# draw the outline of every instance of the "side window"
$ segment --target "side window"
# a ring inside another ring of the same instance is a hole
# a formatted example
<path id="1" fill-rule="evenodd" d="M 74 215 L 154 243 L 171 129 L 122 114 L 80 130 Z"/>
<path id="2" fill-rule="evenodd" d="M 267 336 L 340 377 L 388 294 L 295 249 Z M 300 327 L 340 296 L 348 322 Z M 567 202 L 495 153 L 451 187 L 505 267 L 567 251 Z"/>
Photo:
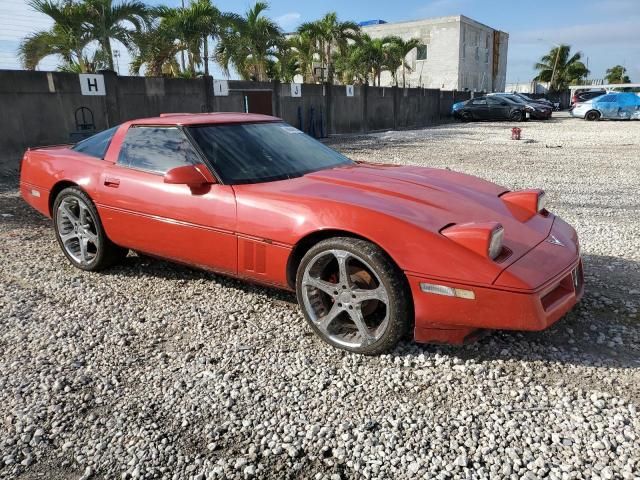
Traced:
<path id="1" fill-rule="evenodd" d="M 122 144 L 118 159 L 118 164 L 132 168 L 163 174 L 175 167 L 202 163 L 198 155 L 189 141 L 181 130 L 175 127 L 134 127 L 129 128 Z"/>
<path id="2" fill-rule="evenodd" d="M 103 159 L 114 135 L 119 126 L 117 126 L 98 133 L 75 144 L 72 149 L 76 151 L 96 158 Z"/>
<path id="3" fill-rule="evenodd" d="M 426 60 L 427 58 L 427 45 L 423 44 L 417 46 L 417 53 L 416 60 Z"/>
<path id="4" fill-rule="evenodd" d="M 487 100 L 488 104 L 493 106 L 500 105 L 506 105 L 507 103 L 503 100 L 499 98 L 491 97 L 487 97 Z"/>
<path id="5" fill-rule="evenodd" d="M 480 97 L 482 98 L 475 99 L 472 101 L 472 105 L 487 105 L 487 99 L 484 97 Z"/>

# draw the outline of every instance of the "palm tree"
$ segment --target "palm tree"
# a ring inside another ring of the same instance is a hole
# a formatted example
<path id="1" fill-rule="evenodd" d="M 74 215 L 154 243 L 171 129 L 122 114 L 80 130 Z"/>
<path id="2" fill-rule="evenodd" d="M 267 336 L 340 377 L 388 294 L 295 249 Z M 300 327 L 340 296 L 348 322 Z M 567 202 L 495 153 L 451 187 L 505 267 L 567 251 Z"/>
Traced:
<path id="1" fill-rule="evenodd" d="M 366 34 L 361 36 L 357 48 L 361 53 L 363 60 L 372 76 L 374 87 L 377 81 L 377 85 L 380 86 L 381 80 L 381 73 L 386 70 L 391 70 L 391 52 L 392 46 L 396 37 L 391 36 L 379 38 L 371 38 Z"/>
<path id="2" fill-rule="evenodd" d="M 146 76 L 164 76 L 175 77 L 181 75 L 182 71 L 176 59 L 176 55 L 182 50 L 182 44 L 177 41 L 173 32 L 169 30 L 160 24 L 148 30 L 140 32 L 134 32 L 132 35 L 132 41 L 135 46 L 132 51 L 133 55 L 130 70 L 131 74 L 138 75 L 144 65 Z"/>
<path id="3" fill-rule="evenodd" d="M 378 86 L 380 86 L 380 78 L 382 72 L 396 68 L 396 64 L 393 58 L 394 39 L 398 37 L 371 38 L 368 34 L 361 34 L 356 42 L 348 45 L 344 52 L 338 52 L 334 57 L 336 67 L 342 78 L 342 82 L 349 83 L 354 80 L 361 83 L 368 84 L 370 77 L 375 87 L 377 79 Z"/>
<path id="4" fill-rule="evenodd" d="M 61 56 L 66 66 L 77 65 L 79 71 L 86 72 L 87 68 L 84 64 L 84 49 L 93 39 L 85 27 L 84 23 L 86 16 L 85 5 L 66 2 L 60 3 L 50 0 L 32 0 L 28 3 L 34 10 L 48 16 L 53 20 L 54 24 L 50 30 L 37 32 L 24 38 L 19 46 L 19 56 L 25 69 L 34 70 L 41 60 L 50 55 L 57 55 Z"/>
<path id="5" fill-rule="evenodd" d="M 109 69 L 114 70 L 113 54 L 110 43 L 112 39 L 120 41 L 128 48 L 132 48 L 131 36 L 134 31 L 139 32 L 150 24 L 150 10 L 140 0 L 122 0 L 115 4 L 113 0 L 83 0 L 83 4 L 86 10 L 86 27 L 95 40 L 99 43 L 106 56 Z"/>
<path id="6" fill-rule="evenodd" d="M 356 44 L 351 44 L 343 51 L 334 53 L 332 61 L 337 75 L 339 75 L 341 83 L 346 84 L 368 84 L 368 79 L 370 71 L 369 66 L 365 60 L 362 49 Z"/>
<path id="7" fill-rule="evenodd" d="M 58 67 L 59 71 L 70 73 L 93 73 L 107 68 L 107 58 L 103 50 L 97 49 L 89 56 L 85 55 L 80 62 L 71 62 Z"/>
<path id="8" fill-rule="evenodd" d="M 613 67 L 608 69 L 607 68 L 605 77 L 606 81 L 610 84 L 631 83 L 630 77 L 626 73 L 627 71 L 625 67 L 621 65 L 617 65 Z"/>
<path id="9" fill-rule="evenodd" d="M 298 44 L 296 37 L 292 37 L 284 42 L 280 48 L 274 53 L 275 60 L 270 62 L 268 75 L 270 79 L 276 79 L 288 83 L 293 82 L 294 78 L 297 74 L 304 74 L 299 58 L 299 52 L 293 47 Z"/>
<path id="10" fill-rule="evenodd" d="M 220 33 L 220 39 L 217 44 L 214 57 L 227 75 L 232 65 L 243 79 L 262 81 L 268 80 L 269 63 L 274 61 L 276 52 L 284 44 L 284 36 L 278 25 L 271 19 L 262 15 L 264 11 L 268 9 L 268 4 L 258 1 L 246 12 L 245 16 L 237 19 Z"/>
<path id="11" fill-rule="evenodd" d="M 406 41 L 399 37 L 391 37 L 391 42 L 389 46 L 389 51 L 388 56 L 392 75 L 394 79 L 396 86 L 398 86 L 397 75 L 397 70 L 402 67 L 402 85 L 404 89 L 406 85 L 406 69 L 411 67 L 406 62 L 406 57 L 410 52 L 418 47 L 421 43 L 419 39 L 412 38 Z"/>
<path id="12" fill-rule="evenodd" d="M 550 89 L 556 91 L 566 89 L 570 84 L 578 82 L 589 74 L 589 71 L 581 60 L 582 55 L 579 51 L 572 55 L 570 45 L 560 45 L 551 49 L 549 53 L 540 58 L 540 62 L 535 64 L 534 68 L 540 72 L 533 80 L 550 83 Z"/>
<path id="13" fill-rule="evenodd" d="M 209 57 L 209 37 L 216 39 L 224 29 L 231 25 L 239 19 L 237 15 L 229 13 L 223 13 L 213 5 L 210 0 L 196 0 L 187 7 L 178 8 L 160 7 L 156 9 L 157 15 L 162 18 L 162 25 L 164 29 L 173 32 L 183 47 L 182 51 L 186 51 L 189 62 L 188 73 L 195 77 L 196 67 L 204 64 L 204 74 L 209 75 L 209 67 L 208 63 Z M 183 60 L 182 70 L 188 70 Z"/>
<path id="14" fill-rule="evenodd" d="M 298 29 L 298 33 L 308 35 L 316 45 L 317 51 L 322 61 L 322 70 L 321 81 L 324 82 L 325 78 L 324 72 L 326 67 L 327 75 L 327 81 L 331 83 L 333 78 L 332 52 L 334 52 L 334 47 L 343 52 L 346 50 L 349 40 L 356 40 L 361 29 L 357 23 L 350 21 L 339 21 L 335 12 L 332 12 L 325 15 L 322 19 L 312 22 L 303 23 Z"/>
<path id="15" fill-rule="evenodd" d="M 314 82 L 313 64 L 315 52 L 314 43 L 309 35 L 305 33 L 301 33 L 290 37 L 287 41 L 287 47 L 295 54 L 299 72 L 303 77 L 303 82 Z"/>
<path id="16" fill-rule="evenodd" d="M 191 4 L 188 8 L 179 7 L 175 8 L 161 6 L 156 9 L 157 14 L 161 19 L 159 31 L 164 36 L 172 36 L 174 39 L 174 45 L 181 54 L 181 60 L 182 72 L 189 77 L 196 77 L 196 68 L 203 64 L 203 54 L 202 50 L 204 41 L 206 34 L 203 27 L 204 21 L 201 22 L 199 13 L 201 13 L 200 2 Z M 187 62 L 184 61 L 186 52 Z"/>

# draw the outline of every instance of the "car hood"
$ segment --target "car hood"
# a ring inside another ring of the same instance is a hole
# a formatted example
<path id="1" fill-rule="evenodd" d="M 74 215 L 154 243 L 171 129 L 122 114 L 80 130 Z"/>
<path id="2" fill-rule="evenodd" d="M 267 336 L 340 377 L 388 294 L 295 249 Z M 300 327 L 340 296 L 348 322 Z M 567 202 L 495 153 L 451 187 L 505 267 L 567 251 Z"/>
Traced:
<path id="1" fill-rule="evenodd" d="M 499 196 L 508 189 L 482 179 L 453 171 L 412 166 L 355 163 L 351 165 L 318 171 L 287 180 L 233 186 L 236 195 L 238 231 L 251 238 L 264 238 L 283 246 L 294 245 L 302 238 L 321 230 L 338 230 L 351 232 L 369 239 L 383 247 L 403 269 L 447 278 L 454 268 L 457 279 L 490 284 L 506 268 L 548 237 L 555 217 L 551 214 L 544 216 L 509 207 Z M 500 222 L 504 228 L 504 242 L 508 255 L 498 264 L 469 251 L 439 233 L 444 227 L 473 222 Z M 430 255 L 431 249 L 441 249 L 437 260 Z"/>
<path id="2" fill-rule="evenodd" d="M 447 170 L 418 167 L 359 163 L 353 166 L 325 170 L 306 175 L 301 180 L 306 196 L 315 192 L 328 196 L 335 201 L 345 202 L 381 212 L 410 222 L 437 234 L 443 227 L 452 224 L 495 221 L 501 223 L 505 230 L 504 243 L 517 257 L 525 253 L 548 236 L 553 222 L 553 216 L 531 215 L 510 207 L 498 197 L 508 189 L 473 176 Z"/>

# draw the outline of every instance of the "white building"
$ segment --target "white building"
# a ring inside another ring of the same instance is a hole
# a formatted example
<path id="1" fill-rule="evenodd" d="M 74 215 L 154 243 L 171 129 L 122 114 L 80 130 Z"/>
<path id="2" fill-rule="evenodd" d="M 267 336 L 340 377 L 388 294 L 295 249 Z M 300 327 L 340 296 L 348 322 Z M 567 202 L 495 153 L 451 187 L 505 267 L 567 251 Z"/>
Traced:
<path id="1" fill-rule="evenodd" d="M 374 38 L 389 36 L 398 36 L 406 40 L 417 37 L 423 44 L 407 55 L 407 64 L 412 68 L 406 72 L 406 87 L 436 88 L 450 90 L 491 91 L 504 91 L 506 82 L 506 70 L 508 39 L 508 34 L 494 29 L 462 15 L 393 23 L 386 23 L 378 21 L 361 23 L 363 32 Z M 391 72 L 382 72 L 381 81 L 382 87 L 394 85 Z M 400 87 L 402 85 L 402 74 L 400 69 L 397 76 Z"/>

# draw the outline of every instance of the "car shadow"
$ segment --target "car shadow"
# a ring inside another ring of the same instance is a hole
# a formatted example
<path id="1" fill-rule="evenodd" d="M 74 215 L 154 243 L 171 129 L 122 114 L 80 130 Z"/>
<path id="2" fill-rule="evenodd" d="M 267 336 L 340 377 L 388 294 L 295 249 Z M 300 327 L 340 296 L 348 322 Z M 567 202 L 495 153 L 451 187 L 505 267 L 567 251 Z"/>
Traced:
<path id="1" fill-rule="evenodd" d="M 493 331 L 475 342 L 460 346 L 418 344 L 409 339 L 402 341 L 390 355 L 408 358 L 422 354 L 432 356 L 437 354 L 453 356 L 461 359 L 488 360 L 520 360 L 604 367 L 636 369 L 640 364 L 640 262 L 617 257 L 586 254 L 583 256 L 585 275 L 585 295 L 580 304 L 550 328 L 541 332 Z M 226 287 L 253 294 L 263 294 L 292 309 L 297 309 L 296 297 L 293 293 L 246 282 L 228 277 L 150 257 L 130 253 L 123 263 L 95 275 L 114 275 L 128 277 L 150 276 L 170 280 L 200 280 L 216 282 Z M 50 228 L 51 241 L 53 237 L 52 222 L 25 204 L 15 189 L 1 188 L 0 196 L 0 226 L 10 225 L 8 229 L 3 228 L 0 235 L 27 235 L 29 240 L 41 237 L 43 228 Z M 12 229 L 16 226 L 24 230 Z"/>
<path id="2" fill-rule="evenodd" d="M 540 332 L 506 331 L 486 331 L 486 335 L 475 341 L 461 346 L 449 345 L 419 344 L 409 338 L 401 342 L 391 355 L 407 358 L 422 354 L 432 356 L 437 354 L 452 356 L 464 360 L 472 359 L 479 362 L 486 360 L 522 360 L 530 362 L 546 362 L 597 367 L 640 368 L 640 314 L 640 288 L 636 291 L 633 286 L 640 285 L 640 263 L 622 258 L 587 254 L 583 256 L 585 272 L 585 293 L 581 302 L 570 312 L 548 329 Z M 292 309 L 298 309 L 295 293 L 268 287 L 149 257 L 130 254 L 123 264 L 102 273 L 106 275 L 139 276 L 144 275 L 173 280 L 211 280 L 249 294 L 262 294 L 287 305 Z"/>
<path id="3" fill-rule="evenodd" d="M 587 254 L 583 256 L 585 275 L 585 293 L 581 302 L 570 312 L 548 329 L 540 332 L 528 332 L 501 330 L 485 332 L 485 336 L 473 342 L 463 345 L 448 345 L 420 344 L 407 337 L 389 355 L 409 360 L 421 354 L 432 357 L 438 354 L 478 362 L 498 360 L 506 361 L 517 360 L 547 364 L 566 364 L 580 366 L 633 369 L 640 368 L 640 321 L 640 290 L 634 290 L 634 285 L 640 285 L 640 263 L 622 258 Z M 211 280 L 249 294 L 262 294 L 292 309 L 298 309 L 295 293 L 268 287 L 149 257 L 139 257 L 131 253 L 124 263 L 101 273 L 107 275 L 139 276 L 143 275 L 172 280 Z"/>

